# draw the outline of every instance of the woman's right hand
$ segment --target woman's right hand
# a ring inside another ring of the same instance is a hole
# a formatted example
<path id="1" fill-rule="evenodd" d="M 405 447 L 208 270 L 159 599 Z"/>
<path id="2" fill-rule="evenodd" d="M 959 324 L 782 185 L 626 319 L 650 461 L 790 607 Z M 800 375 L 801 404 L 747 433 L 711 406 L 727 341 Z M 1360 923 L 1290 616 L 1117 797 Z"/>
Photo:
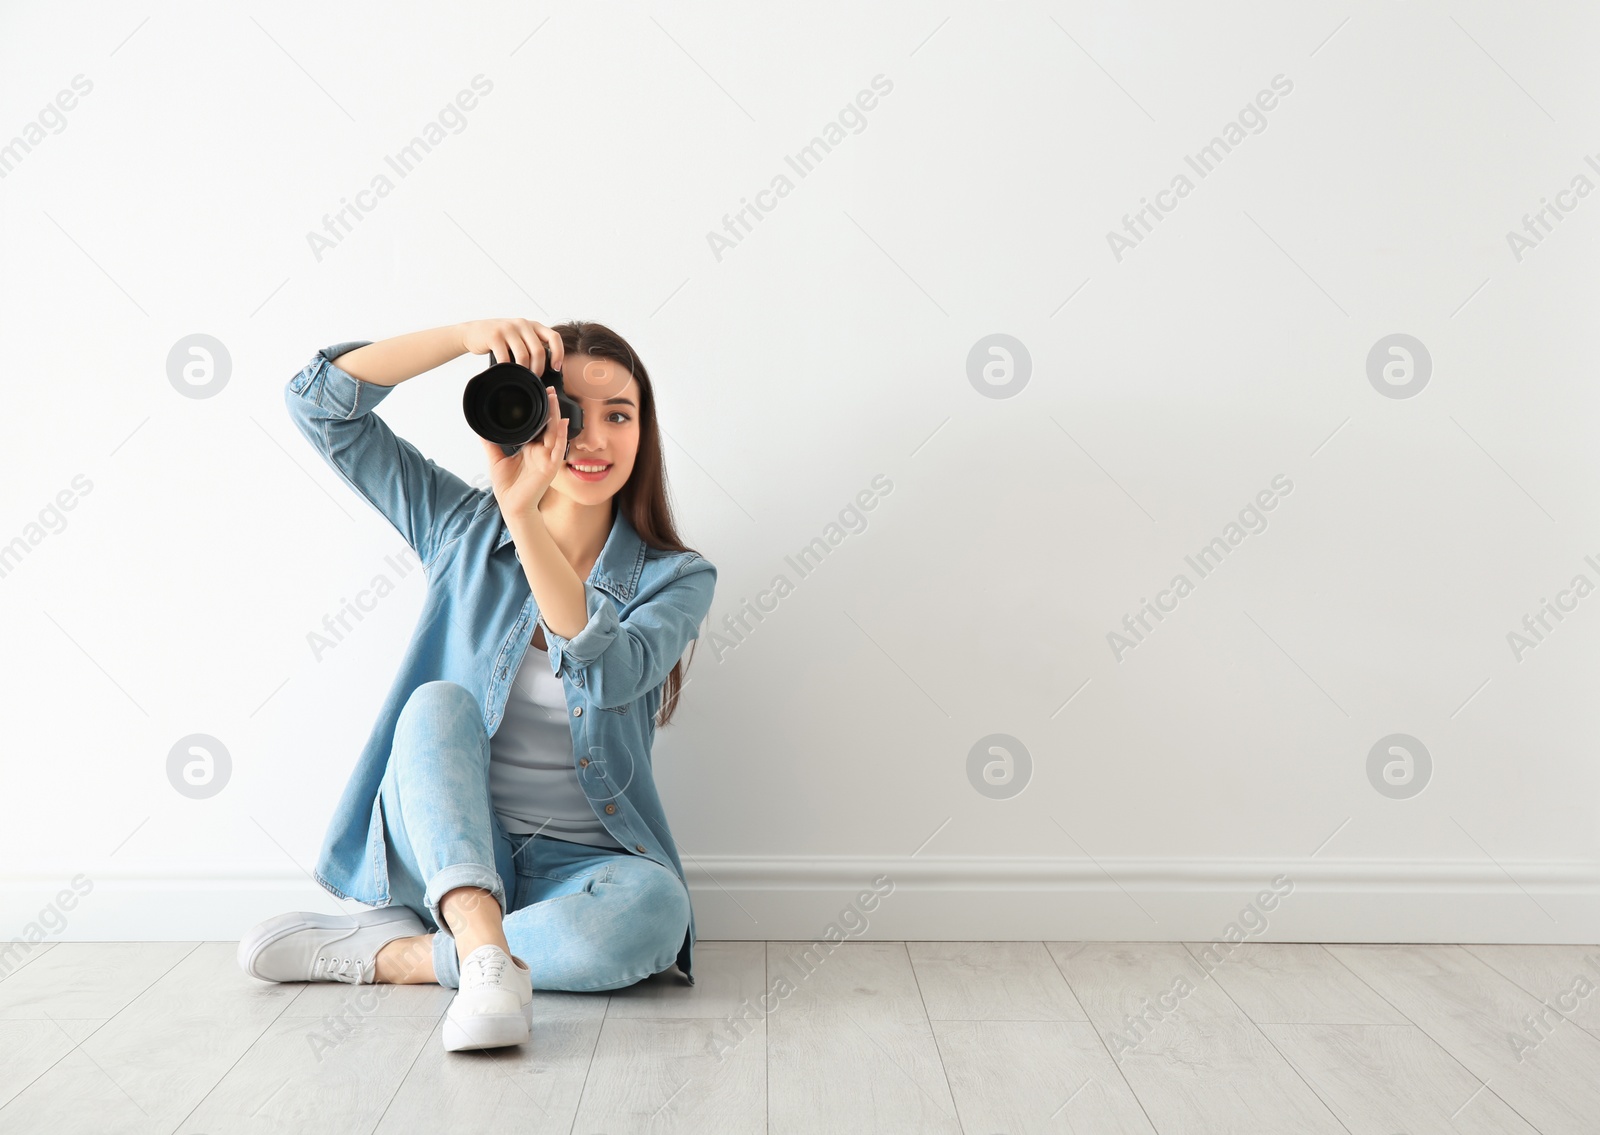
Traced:
<path id="1" fill-rule="evenodd" d="M 545 325 L 532 320 L 517 318 L 494 318 L 466 322 L 460 325 L 463 350 L 482 355 L 493 350 L 496 362 L 515 361 L 542 377 L 546 373 L 546 357 L 557 371 L 563 368 L 564 346 L 560 334 Z"/>

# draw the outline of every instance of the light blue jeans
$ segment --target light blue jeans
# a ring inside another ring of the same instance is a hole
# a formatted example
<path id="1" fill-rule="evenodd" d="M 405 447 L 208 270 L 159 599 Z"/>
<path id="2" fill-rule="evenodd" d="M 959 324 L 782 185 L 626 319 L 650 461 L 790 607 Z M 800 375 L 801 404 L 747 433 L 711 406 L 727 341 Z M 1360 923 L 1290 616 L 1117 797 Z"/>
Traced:
<path id="1" fill-rule="evenodd" d="M 596 991 L 625 987 L 674 965 L 688 929 L 689 895 L 675 872 L 643 856 L 544 836 L 507 834 L 492 807 L 488 781 L 490 744 L 475 697 L 459 683 L 432 680 L 417 687 L 401 711 L 381 791 L 391 903 L 408 907 L 432 930 L 434 972 L 440 986 L 460 987 L 456 943 L 439 910 L 440 899 L 454 888 L 471 885 L 490 892 L 501 907 L 505 937 L 513 954 L 529 964 L 535 990 Z"/>

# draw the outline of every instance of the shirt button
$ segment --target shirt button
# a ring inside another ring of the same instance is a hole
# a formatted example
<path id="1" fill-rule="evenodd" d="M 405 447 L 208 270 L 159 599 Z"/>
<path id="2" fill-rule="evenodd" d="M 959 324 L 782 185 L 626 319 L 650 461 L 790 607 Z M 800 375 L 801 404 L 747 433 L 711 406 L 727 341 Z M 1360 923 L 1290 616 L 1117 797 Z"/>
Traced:
<path id="1" fill-rule="evenodd" d="M 578 762 L 580 767 L 587 767 L 589 763 L 589 758 L 585 757 L 581 757 Z"/>
<path id="2" fill-rule="evenodd" d="M 579 707 L 574 707 L 573 712 L 573 717 L 581 717 L 582 713 L 582 706 L 577 706 Z"/>
<path id="3" fill-rule="evenodd" d="M 616 811 L 616 806 L 612 803 L 608 803 L 605 807 L 605 812 L 608 814 L 614 814 Z"/>
<path id="4" fill-rule="evenodd" d="M 646 851 L 646 848 L 641 844 L 636 844 L 635 847 L 637 851 L 642 853 Z"/>

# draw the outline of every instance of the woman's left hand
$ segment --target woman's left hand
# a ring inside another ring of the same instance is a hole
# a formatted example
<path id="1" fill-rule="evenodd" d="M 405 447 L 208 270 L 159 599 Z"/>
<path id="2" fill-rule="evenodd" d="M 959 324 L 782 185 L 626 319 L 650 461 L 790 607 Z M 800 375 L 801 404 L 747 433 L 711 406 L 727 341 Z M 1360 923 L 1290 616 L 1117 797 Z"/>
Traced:
<path id="1" fill-rule="evenodd" d="M 547 387 L 547 424 L 540 437 L 522 446 L 511 456 L 504 455 L 498 443 L 479 438 L 487 453 L 492 487 L 504 517 L 536 515 L 544 494 L 566 462 L 568 443 L 568 420 L 561 415 L 555 391 Z"/>

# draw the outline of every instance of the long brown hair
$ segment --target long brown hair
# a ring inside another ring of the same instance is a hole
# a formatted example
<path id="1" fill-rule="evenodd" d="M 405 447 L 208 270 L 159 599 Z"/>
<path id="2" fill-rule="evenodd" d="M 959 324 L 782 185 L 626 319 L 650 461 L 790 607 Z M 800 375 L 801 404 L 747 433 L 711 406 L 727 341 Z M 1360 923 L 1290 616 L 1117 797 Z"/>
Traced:
<path id="1" fill-rule="evenodd" d="M 597 322 L 578 320 L 552 326 L 562 338 L 566 357 L 581 354 L 611 360 L 623 366 L 638 383 L 640 395 L 638 449 L 631 475 L 613 497 L 644 543 L 652 549 L 675 553 L 694 551 L 679 539 L 667 493 L 668 485 L 652 386 L 647 370 L 632 346 L 611 328 Z M 659 727 L 670 723 L 684 681 L 685 661 L 681 658 L 675 662 L 663 684 L 661 703 L 655 721 Z"/>

